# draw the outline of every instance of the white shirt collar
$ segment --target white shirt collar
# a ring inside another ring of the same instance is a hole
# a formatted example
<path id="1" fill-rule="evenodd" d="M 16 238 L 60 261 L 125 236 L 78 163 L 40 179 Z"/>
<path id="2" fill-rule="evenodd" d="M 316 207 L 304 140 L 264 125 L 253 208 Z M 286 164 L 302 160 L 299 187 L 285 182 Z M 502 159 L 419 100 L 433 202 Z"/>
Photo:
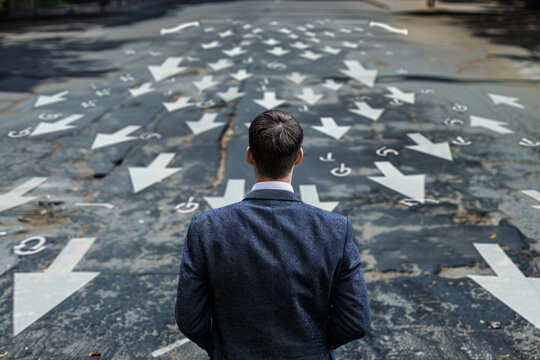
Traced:
<path id="1" fill-rule="evenodd" d="M 287 190 L 290 191 L 294 193 L 294 191 L 292 185 L 286 182 L 280 181 L 261 181 L 263 182 L 258 182 L 253 185 L 252 190 L 273 189 L 283 190 Z"/>

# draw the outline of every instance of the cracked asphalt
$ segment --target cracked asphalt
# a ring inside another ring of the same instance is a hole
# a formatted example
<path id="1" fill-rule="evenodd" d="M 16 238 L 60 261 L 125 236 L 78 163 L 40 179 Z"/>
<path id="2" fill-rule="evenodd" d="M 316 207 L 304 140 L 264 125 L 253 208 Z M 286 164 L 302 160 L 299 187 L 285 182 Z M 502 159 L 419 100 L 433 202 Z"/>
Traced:
<path id="1" fill-rule="evenodd" d="M 346 344 L 335 352 L 337 359 L 540 359 L 540 288 L 515 286 L 520 298 L 513 303 L 528 308 L 529 320 L 468 276 L 506 276 L 478 251 L 477 244 L 496 244 L 527 278 L 540 278 L 540 204 L 530 191 L 540 191 L 540 137 L 539 78 L 509 57 L 525 51 L 518 46 L 493 44 L 455 23 L 393 10 L 391 3 L 351 1 L 223 1 L 154 6 L 145 18 L 82 25 L 75 20 L 61 26 L 20 27 L 1 31 L 0 57 L 0 201 L 0 246 L 0 353 L 7 359 L 82 359 L 97 351 L 103 359 L 204 359 L 207 354 L 182 336 L 174 322 L 174 301 L 184 238 L 193 213 L 211 209 L 209 197 L 223 197 L 230 184 L 230 201 L 240 201 L 254 185 L 253 169 L 245 160 L 249 122 L 265 108 L 256 102 L 272 92 L 283 102 L 277 107 L 293 114 L 304 128 L 304 161 L 295 169 L 292 184 L 298 197 L 349 217 L 362 258 L 373 315 L 372 329 L 365 338 Z M 65 248 L 79 238 L 96 238 L 50 286 L 50 294 L 21 281 L 26 273 L 45 274 Z M 60 301 L 38 317 L 37 310 L 68 286 L 68 277 L 78 272 L 98 275 L 63 295 Z M 445 159 L 437 150 L 416 151 L 410 147 L 419 143 L 409 134 L 420 134 L 431 143 L 446 143 L 451 159 Z M 14 197 L 4 196 L 35 176 L 47 179 L 22 195 L 34 198 L 15 204 Z M 391 187 L 371 179 L 383 176 L 381 162 L 398 170 Z M 121 141 L 99 145 L 98 137 L 113 134 L 129 126 Z M 133 169 L 157 164 L 162 153 L 169 161 L 142 175 Z M 341 130 L 319 131 L 323 118 L 331 118 Z M 363 68 L 350 77 L 344 70 L 356 60 Z M 197 128 L 204 116 L 213 118 L 213 127 Z M 222 96 L 233 87 L 241 95 L 229 101 Z M 378 71 L 372 87 L 366 82 L 367 71 Z M 414 103 L 406 101 L 392 89 L 414 95 Z M 411 186 L 403 175 L 425 175 Z M 192 23 L 181 30 L 161 35 L 162 30 Z M 25 290 L 25 307 L 17 302 L 17 292 Z M 21 330 L 15 323 L 26 317 L 33 319 Z M 163 78 L 156 77 L 148 66 L 159 67 Z M 318 200 L 308 194 L 307 186 L 315 186 Z M 487 125 L 475 125 L 475 118 L 488 119 Z M 39 134 L 36 129 L 52 125 L 54 129 Z M 507 98 L 498 104 L 488 94 Z M 179 108 L 170 111 L 164 103 L 174 103 Z M 179 170 L 161 176 L 165 167 Z M 137 190 L 134 181 L 150 183 Z M 375 117 L 367 108 L 383 110 Z M 500 328 L 490 328 L 487 323 L 500 322 Z M 507 60 L 493 54 L 509 54 Z"/>

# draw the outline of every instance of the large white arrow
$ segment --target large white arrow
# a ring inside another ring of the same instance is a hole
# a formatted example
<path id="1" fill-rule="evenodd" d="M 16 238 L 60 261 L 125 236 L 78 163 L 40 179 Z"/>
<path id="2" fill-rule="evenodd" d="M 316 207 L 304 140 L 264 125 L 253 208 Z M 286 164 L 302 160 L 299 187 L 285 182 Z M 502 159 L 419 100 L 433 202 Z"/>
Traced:
<path id="1" fill-rule="evenodd" d="M 196 135 L 209 130 L 222 126 L 225 122 L 214 122 L 218 114 L 216 113 L 205 113 L 199 121 L 186 121 L 186 123 L 191 130 Z"/>
<path id="2" fill-rule="evenodd" d="M 128 169 L 133 187 L 135 193 L 136 193 L 168 177 L 181 170 L 183 168 L 167 168 L 167 166 L 174 157 L 176 153 L 160 153 L 151 163 L 148 167 L 129 167 Z"/>
<path id="3" fill-rule="evenodd" d="M 316 130 L 332 137 L 339 140 L 351 127 L 349 126 L 338 126 L 332 117 L 321 117 L 322 126 L 310 126 Z"/>
<path id="4" fill-rule="evenodd" d="M 497 276 L 489 276 L 467 275 L 473 280 L 488 291 L 502 302 L 535 326 L 540 330 L 540 278 L 525 277 L 522 273 L 500 247 L 498 244 L 490 244 L 474 243 L 475 247 Z"/>
<path id="5" fill-rule="evenodd" d="M 229 205 L 238 202 L 242 200 L 244 196 L 245 180 L 243 179 L 228 179 L 227 183 L 224 196 L 210 197 L 205 196 L 204 199 L 209 205 L 213 209 Z"/>
<path id="6" fill-rule="evenodd" d="M 328 211 L 333 211 L 340 202 L 334 202 L 330 201 L 326 202 L 322 202 L 320 201 L 316 185 L 300 185 L 299 188 L 302 201 L 313 206 L 315 206 Z"/>
<path id="7" fill-rule="evenodd" d="M 199 27 L 200 25 L 199 21 L 194 21 L 192 22 L 184 23 L 179 25 L 176 27 L 168 29 L 164 28 L 161 29 L 160 34 L 160 35 L 164 35 L 172 33 L 179 32 L 185 29 L 192 27 Z"/>
<path id="8" fill-rule="evenodd" d="M 149 65 L 148 68 L 151 73 L 156 81 L 160 81 L 174 75 L 187 69 L 186 67 L 179 67 L 178 65 L 182 62 L 183 58 L 181 57 L 168 57 L 162 64 L 157 66 L 155 65 Z"/>
<path id="9" fill-rule="evenodd" d="M 391 162 L 375 162 L 375 164 L 379 170 L 385 176 L 368 176 L 369 179 L 389 188 L 393 190 L 417 201 L 423 204 L 425 200 L 424 197 L 425 179 L 425 175 L 403 175 Z"/>
<path id="10" fill-rule="evenodd" d="M 254 74 L 248 74 L 246 70 L 242 69 L 243 70 L 240 70 L 236 73 L 232 73 L 229 75 L 238 81 L 242 81 L 252 76 Z"/>
<path id="11" fill-rule="evenodd" d="M 124 142 L 138 139 L 138 136 L 128 136 L 140 128 L 140 126 L 125 126 L 125 127 L 111 134 L 98 133 L 92 145 L 91 150 L 92 150 Z"/>
<path id="12" fill-rule="evenodd" d="M 508 125 L 508 123 L 489 119 L 472 115 L 470 117 L 470 127 L 483 127 L 496 132 L 503 134 L 513 133 L 513 131 L 504 127 L 504 125 Z"/>
<path id="13" fill-rule="evenodd" d="M 225 102 L 229 102 L 241 97 L 245 95 L 245 93 L 239 92 L 239 87 L 231 87 L 226 91 L 228 92 L 218 92 L 217 95 L 222 98 Z"/>
<path id="14" fill-rule="evenodd" d="M 324 97 L 324 95 L 320 94 L 315 94 L 313 90 L 310 88 L 303 88 L 303 90 L 302 94 L 298 95 L 296 95 L 296 97 L 302 100 L 310 105 L 314 105 Z"/>
<path id="15" fill-rule="evenodd" d="M 190 97 L 178 97 L 175 101 L 171 102 L 163 102 L 163 104 L 169 112 L 172 112 L 186 107 L 193 106 L 194 104 L 190 102 Z"/>
<path id="16" fill-rule="evenodd" d="M 522 190 L 523 193 L 532 198 L 540 202 L 540 192 L 532 189 L 528 190 Z M 534 205 L 533 208 L 538 209 L 540 210 L 540 205 Z"/>
<path id="17" fill-rule="evenodd" d="M 70 129 L 75 128 L 75 125 L 70 124 L 84 117 L 84 114 L 73 114 L 63 119 L 55 122 L 50 123 L 46 122 L 40 122 L 32 132 L 30 136 L 32 137 L 35 136 L 51 133 L 60 131 L 64 131 Z"/>
<path id="18" fill-rule="evenodd" d="M 355 60 L 345 60 L 344 62 L 348 69 L 344 70 L 339 70 L 344 74 L 356 80 L 369 87 L 373 87 L 375 83 L 378 72 L 377 70 L 368 70 L 363 67 L 361 63 Z"/>
<path id="19" fill-rule="evenodd" d="M 402 101 L 407 103 L 414 104 L 415 102 L 415 96 L 414 92 L 410 93 L 406 93 L 400 90 L 399 88 L 395 87 L 387 87 L 387 90 L 391 92 L 391 94 L 388 94 L 384 96 L 386 97 Z"/>
<path id="20" fill-rule="evenodd" d="M 10 209 L 31 201 L 39 198 L 40 197 L 29 196 L 25 197 L 24 194 L 28 192 L 37 187 L 48 179 L 47 177 L 33 177 L 22 184 L 13 189 L 7 193 L 0 195 L 0 212 Z"/>
<path id="21" fill-rule="evenodd" d="M 153 83 L 151 82 L 146 82 L 139 86 L 140 87 L 129 89 L 129 90 L 132 96 L 137 97 L 144 94 L 155 91 L 155 89 L 151 87 Z"/>
<path id="22" fill-rule="evenodd" d="M 517 108 L 524 109 L 524 106 L 518 103 L 517 102 L 521 99 L 514 97 L 510 97 L 501 95 L 493 94 L 487 94 L 495 105 L 500 104 L 504 104 L 510 106 L 516 107 Z"/>
<path id="23" fill-rule="evenodd" d="M 302 82 L 308 77 L 297 72 L 293 72 L 293 73 L 285 77 L 288 79 L 294 83 L 297 84 L 303 83 Z"/>
<path id="24" fill-rule="evenodd" d="M 199 90 L 199 92 L 203 92 L 205 90 L 214 86 L 219 83 L 218 81 L 214 81 L 212 75 L 206 75 L 199 81 L 194 81 L 193 83 Z"/>
<path id="25" fill-rule="evenodd" d="M 72 272 L 75 267 L 94 242 L 96 238 L 75 238 L 70 241 L 45 272 L 33 273 L 14 273 L 13 329 L 13 335 L 17 335 L 88 283 L 97 276 L 100 272 Z"/>
<path id="26" fill-rule="evenodd" d="M 278 99 L 276 99 L 276 95 L 275 92 L 264 92 L 264 94 L 263 99 L 258 100 L 254 99 L 253 101 L 266 109 L 273 109 L 277 107 L 286 102 L 286 100 Z"/>
<path id="27" fill-rule="evenodd" d="M 356 114 L 361 116 L 366 117 L 374 121 L 378 120 L 385 110 L 386 109 L 381 109 L 373 108 L 368 104 L 365 102 L 354 102 L 354 103 L 357 108 L 358 109 L 350 109 L 349 111 Z"/>
<path id="28" fill-rule="evenodd" d="M 418 144 L 416 145 L 407 145 L 406 148 L 407 148 L 430 155 L 438 157 L 446 160 L 453 161 L 451 150 L 448 142 L 434 143 L 419 133 L 409 133 L 406 135 Z"/>
<path id="29" fill-rule="evenodd" d="M 59 102 L 60 102 L 68 100 L 64 97 L 70 92 L 68 91 L 64 91 L 50 96 L 44 95 L 40 95 L 34 105 L 34 107 L 39 107 Z"/>

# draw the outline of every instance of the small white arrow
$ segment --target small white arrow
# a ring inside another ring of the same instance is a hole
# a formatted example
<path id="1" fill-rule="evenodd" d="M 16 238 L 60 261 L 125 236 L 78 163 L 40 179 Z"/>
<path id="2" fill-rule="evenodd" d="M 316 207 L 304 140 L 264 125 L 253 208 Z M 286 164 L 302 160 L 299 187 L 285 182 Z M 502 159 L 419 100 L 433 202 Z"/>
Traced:
<path id="1" fill-rule="evenodd" d="M 387 24 L 378 22 L 370 21 L 369 24 L 370 27 L 379 27 L 391 32 L 398 33 L 404 35 L 408 35 L 408 31 L 406 28 L 402 29 L 399 29 L 391 26 Z"/>
<path id="2" fill-rule="evenodd" d="M 322 54 L 318 54 L 311 51 L 310 50 L 306 50 L 302 54 L 298 55 L 300 56 L 313 61 L 318 59 L 322 57 L 323 56 Z"/>
<path id="3" fill-rule="evenodd" d="M 134 193 L 136 193 L 154 184 L 159 182 L 168 177 L 181 170 L 183 168 L 167 168 L 167 166 L 175 156 L 175 153 L 160 153 L 151 163 L 148 167 L 129 167 L 128 169 L 133 187 Z"/>
<path id="4" fill-rule="evenodd" d="M 163 102 L 163 104 L 169 112 L 172 112 L 189 106 L 193 106 L 194 104 L 190 102 L 190 97 L 178 97 L 175 101 L 171 102 Z"/>
<path id="5" fill-rule="evenodd" d="M 387 87 L 387 90 L 391 92 L 391 94 L 384 96 L 386 97 L 399 100 L 407 103 L 414 104 L 415 100 L 415 96 L 414 92 L 410 93 L 406 93 L 401 91 L 399 88 L 395 87 Z"/>
<path id="6" fill-rule="evenodd" d="M 226 206 L 243 200 L 244 195 L 245 181 L 244 179 L 228 179 L 225 191 L 224 196 L 210 197 L 204 197 L 204 199 L 209 205 L 213 209 Z"/>
<path id="7" fill-rule="evenodd" d="M 336 91 L 340 89 L 343 85 L 344 84 L 340 84 L 336 83 L 333 79 L 327 79 L 324 84 L 322 85 L 334 91 Z"/>
<path id="8" fill-rule="evenodd" d="M 46 122 L 40 122 L 32 132 L 31 137 L 46 134 L 60 131 L 64 131 L 70 129 L 75 128 L 75 125 L 70 124 L 84 117 L 84 114 L 73 114 L 63 119 L 55 122 L 50 123 Z"/>
<path id="9" fill-rule="evenodd" d="M 273 49 L 269 50 L 267 50 L 267 52 L 276 56 L 281 56 L 286 54 L 290 52 L 290 50 L 286 50 L 280 47 L 274 47 Z"/>
<path id="10" fill-rule="evenodd" d="M 186 123 L 193 133 L 196 135 L 210 130 L 221 126 L 225 124 L 225 122 L 214 122 L 214 121 L 218 115 L 217 113 L 205 113 L 199 121 L 186 121 Z"/>
<path id="11" fill-rule="evenodd" d="M 358 109 L 350 109 L 349 111 L 356 114 L 361 116 L 366 117 L 374 121 L 377 121 L 383 113 L 384 113 L 385 109 L 372 108 L 368 103 L 364 102 L 354 102 L 354 103 L 357 108 Z"/>
<path id="12" fill-rule="evenodd" d="M 438 157 L 446 160 L 453 161 L 451 150 L 448 142 L 434 143 L 419 133 L 409 133 L 406 135 L 418 144 L 416 145 L 408 145 L 404 147 L 430 155 Z"/>
<path id="13" fill-rule="evenodd" d="M 346 70 L 339 70 L 344 74 L 356 80 L 369 87 L 373 87 L 377 76 L 378 72 L 377 70 L 368 70 L 364 68 L 360 62 L 353 60 L 345 60 L 344 62 L 348 69 Z"/>
<path id="14" fill-rule="evenodd" d="M 209 49 L 216 48 L 221 46 L 221 44 L 220 42 L 216 40 L 209 43 L 203 43 L 202 42 L 201 47 L 206 50 Z"/>
<path id="15" fill-rule="evenodd" d="M 310 47 L 311 45 L 298 41 L 293 44 L 289 45 L 292 47 L 296 48 L 300 50 L 304 50 Z"/>
<path id="16" fill-rule="evenodd" d="M 524 106 L 518 103 L 517 102 L 521 99 L 514 97 L 509 97 L 501 95 L 491 94 L 487 94 L 495 105 L 500 104 L 504 104 L 510 106 L 516 107 L 517 108 L 524 109 Z"/>
<path id="17" fill-rule="evenodd" d="M 233 65 L 233 64 L 230 60 L 226 59 L 221 59 L 214 63 L 208 63 L 209 66 L 215 71 L 219 71 L 219 70 L 227 68 Z"/>
<path id="18" fill-rule="evenodd" d="M 353 43 L 346 41 L 345 40 L 342 44 L 344 47 L 353 48 L 355 49 L 358 48 L 358 44 Z"/>
<path id="19" fill-rule="evenodd" d="M 263 41 L 263 43 L 269 46 L 274 46 L 280 43 L 280 41 L 275 40 L 277 39 L 271 38 L 270 39 Z"/>
<path id="20" fill-rule="evenodd" d="M 294 95 L 298 98 L 302 100 L 310 105 L 314 105 L 324 97 L 324 95 L 319 94 L 315 94 L 311 88 L 303 88 L 303 91 L 301 95 Z"/>
<path id="21" fill-rule="evenodd" d="M 509 125 L 505 122 L 503 122 L 489 119 L 471 115 L 470 118 L 470 127 L 483 127 L 496 132 L 503 134 L 513 133 L 513 131 L 504 127 L 504 125 Z"/>
<path id="22" fill-rule="evenodd" d="M 154 87 L 153 89 L 152 86 L 153 82 L 146 82 L 136 88 L 129 89 L 129 93 L 130 92 L 132 96 L 137 97 L 144 94 L 155 91 Z"/>
<path id="23" fill-rule="evenodd" d="M 247 51 L 243 49 L 242 48 L 240 45 L 229 50 L 223 50 L 222 52 L 230 57 L 232 57 L 240 55 L 246 53 Z"/>
<path id="24" fill-rule="evenodd" d="M 94 242 L 96 238 L 75 238 L 70 240 L 68 244 L 56 258 L 45 272 L 33 273 L 14 273 L 13 328 L 13 335 L 17 335 L 88 283 L 97 276 L 100 272 L 73 272 L 73 270 Z"/>
<path id="25" fill-rule="evenodd" d="M 177 27 L 171 28 L 170 29 L 162 28 L 160 32 L 160 35 L 165 35 L 167 34 L 179 32 L 185 29 L 192 27 L 199 27 L 200 25 L 199 21 L 193 21 L 195 22 L 190 22 L 178 25 Z"/>
<path id="26" fill-rule="evenodd" d="M 498 244 L 490 244 L 474 243 L 473 245 L 496 274 L 496 276 L 467 275 L 473 280 L 497 298 L 507 306 L 531 323 L 540 330 L 540 278 L 525 277 L 519 269 L 505 253 Z"/>
<path id="27" fill-rule="evenodd" d="M 239 87 L 231 87 L 226 91 L 228 92 L 218 92 L 217 95 L 222 98 L 225 102 L 229 102 L 241 97 L 245 95 L 245 93 L 242 93 L 238 91 Z"/>
<path id="28" fill-rule="evenodd" d="M 222 38 L 226 38 L 225 37 L 231 36 L 233 35 L 233 31 L 230 29 L 223 32 L 217 34 Z"/>
<path id="29" fill-rule="evenodd" d="M 321 50 L 323 51 L 330 54 L 335 55 L 339 54 L 341 51 L 342 50 L 338 48 L 334 48 L 330 46 L 327 46 Z"/>
<path id="30" fill-rule="evenodd" d="M 425 175 L 404 175 L 390 162 L 375 162 L 375 164 L 379 170 L 385 176 L 369 176 L 368 178 L 405 196 L 413 199 L 423 204 L 425 201 L 424 191 L 425 183 Z"/>
<path id="31" fill-rule="evenodd" d="M 39 196 L 36 197 L 32 196 L 25 197 L 24 194 L 39 186 L 49 178 L 45 177 L 34 177 L 21 184 L 16 187 L 7 193 L 0 195 L 0 212 L 2 212 L 39 198 Z"/>
<path id="32" fill-rule="evenodd" d="M 331 202 L 333 201 L 322 202 L 320 201 L 316 185 L 300 185 L 299 187 L 301 200 L 308 204 L 322 209 L 328 211 L 333 211 L 340 202 Z"/>
<path id="33" fill-rule="evenodd" d="M 324 31 L 324 33 L 322 33 L 326 36 L 335 38 L 333 37 L 335 37 L 335 33 L 328 31 Z"/>
<path id="34" fill-rule="evenodd" d="M 104 147 L 113 145 L 119 143 L 138 139 L 138 136 L 128 136 L 140 128 L 140 126 L 125 126 L 125 127 L 111 134 L 98 133 L 92 145 L 91 150 Z"/>
<path id="35" fill-rule="evenodd" d="M 330 136 L 338 140 L 352 127 L 348 126 L 341 126 L 337 125 L 333 118 L 329 117 L 321 117 L 322 126 L 310 126 L 318 131 Z"/>
<path id="36" fill-rule="evenodd" d="M 242 69 L 243 70 L 240 70 L 236 73 L 231 73 L 230 76 L 234 78 L 234 79 L 238 81 L 242 81 L 252 76 L 254 74 L 248 74 L 246 70 Z"/>
<path id="37" fill-rule="evenodd" d="M 535 190 L 531 190 L 522 190 L 523 193 L 532 198 L 540 202 L 540 192 Z M 538 209 L 540 210 L 540 205 L 534 205 L 533 208 Z"/>
<path id="38" fill-rule="evenodd" d="M 254 102 L 263 107 L 269 110 L 269 109 L 273 109 L 277 107 L 286 102 L 286 100 L 276 99 L 276 95 L 275 92 L 264 92 L 264 95 L 262 100 L 260 100 L 254 99 Z"/>
<path id="39" fill-rule="evenodd" d="M 154 78 L 156 82 L 158 82 L 176 74 L 183 71 L 187 69 L 186 67 L 179 67 L 178 65 L 182 62 L 183 58 L 181 57 L 168 57 L 162 64 L 157 66 L 155 65 L 149 65 L 148 68 Z"/>
<path id="40" fill-rule="evenodd" d="M 288 79 L 294 83 L 297 84 L 303 83 L 302 82 L 308 77 L 297 72 L 293 72 L 293 73 L 285 77 Z"/>
<path id="41" fill-rule="evenodd" d="M 34 105 L 34 107 L 39 107 L 51 104 L 60 102 L 65 101 L 68 99 L 64 98 L 70 92 L 68 91 L 64 91 L 50 96 L 46 95 L 40 95 Z"/>
<path id="42" fill-rule="evenodd" d="M 214 86 L 219 83 L 218 81 L 214 81 L 212 75 L 207 75 L 209 76 L 205 76 L 199 81 L 194 81 L 193 84 L 199 89 L 199 93 L 205 90 Z"/>

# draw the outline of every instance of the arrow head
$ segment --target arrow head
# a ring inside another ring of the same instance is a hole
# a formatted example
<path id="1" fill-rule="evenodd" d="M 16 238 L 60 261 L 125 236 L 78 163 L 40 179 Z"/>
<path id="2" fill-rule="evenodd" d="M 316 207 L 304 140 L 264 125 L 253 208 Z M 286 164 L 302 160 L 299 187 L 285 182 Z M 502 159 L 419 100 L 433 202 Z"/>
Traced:
<path id="1" fill-rule="evenodd" d="M 46 95 L 40 95 L 34 105 L 34 107 L 39 107 L 59 102 L 65 101 L 68 99 L 64 98 L 69 92 L 70 91 L 64 91 L 50 96 Z"/>
<path id="2" fill-rule="evenodd" d="M 375 164 L 384 176 L 369 176 L 368 178 L 405 196 L 413 199 L 423 204 L 425 201 L 425 175 L 405 175 L 403 174 L 389 162 L 375 162 Z"/>
<path id="3" fill-rule="evenodd" d="M 224 196 L 210 197 L 204 197 L 204 199 L 209 205 L 213 209 L 222 207 L 238 202 L 242 200 L 244 196 L 245 180 L 243 179 L 228 179 L 227 183 Z"/>

